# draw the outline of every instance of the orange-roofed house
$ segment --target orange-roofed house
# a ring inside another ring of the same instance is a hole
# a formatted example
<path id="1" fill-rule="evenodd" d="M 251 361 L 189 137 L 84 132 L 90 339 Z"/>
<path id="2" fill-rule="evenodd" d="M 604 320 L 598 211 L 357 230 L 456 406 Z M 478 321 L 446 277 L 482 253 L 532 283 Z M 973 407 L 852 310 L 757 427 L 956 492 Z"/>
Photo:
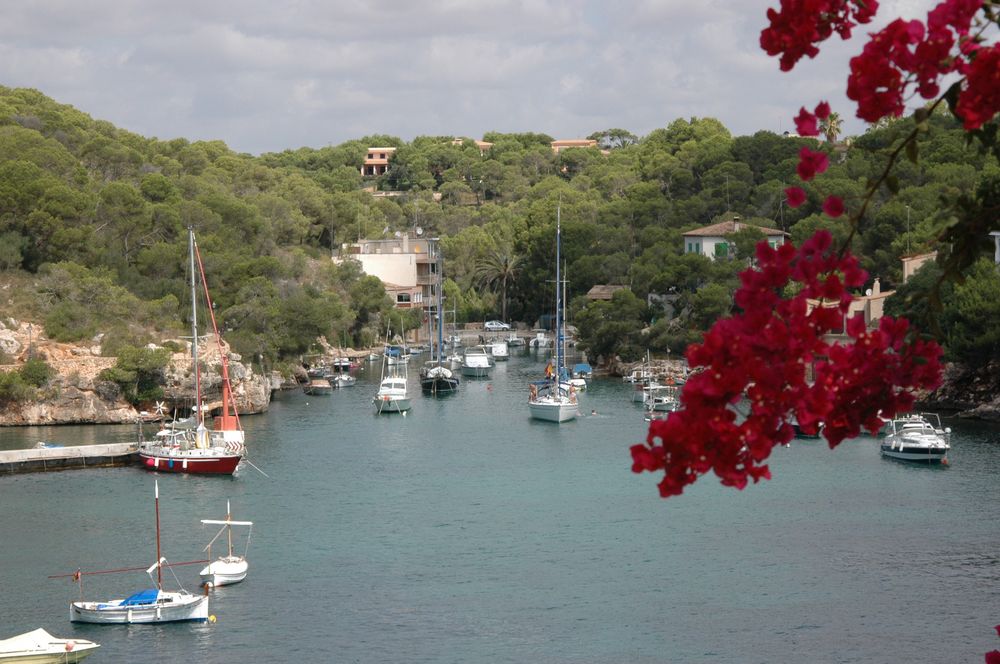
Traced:
<path id="1" fill-rule="evenodd" d="M 596 140 L 590 139 L 560 139 L 551 142 L 551 148 L 555 154 L 559 154 L 562 150 L 572 148 L 588 148 L 597 147 L 598 144 Z"/>
<path id="2" fill-rule="evenodd" d="M 744 229 L 753 228 L 763 233 L 767 241 L 773 248 L 784 244 L 789 234 L 784 231 L 743 223 L 738 216 L 732 219 L 689 231 L 683 234 L 684 244 L 684 253 L 695 253 L 707 256 L 713 260 L 717 258 L 728 258 L 731 254 L 731 240 L 727 237 Z"/>
<path id="3" fill-rule="evenodd" d="M 388 169 L 389 161 L 396 150 L 396 147 L 369 147 L 361 169 L 362 176 L 377 176 L 385 174 Z"/>

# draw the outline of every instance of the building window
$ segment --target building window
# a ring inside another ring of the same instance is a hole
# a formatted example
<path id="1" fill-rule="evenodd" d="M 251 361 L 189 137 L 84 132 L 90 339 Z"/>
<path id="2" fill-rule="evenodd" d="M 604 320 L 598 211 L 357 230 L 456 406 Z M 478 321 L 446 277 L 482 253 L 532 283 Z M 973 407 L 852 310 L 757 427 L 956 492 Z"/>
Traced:
<path id="1" fill-rule="evenodd" d="M 398 293 L 396 298 L 397 304 L 406 303 L 410 303 L 411 297 L 409 293 Z"/>

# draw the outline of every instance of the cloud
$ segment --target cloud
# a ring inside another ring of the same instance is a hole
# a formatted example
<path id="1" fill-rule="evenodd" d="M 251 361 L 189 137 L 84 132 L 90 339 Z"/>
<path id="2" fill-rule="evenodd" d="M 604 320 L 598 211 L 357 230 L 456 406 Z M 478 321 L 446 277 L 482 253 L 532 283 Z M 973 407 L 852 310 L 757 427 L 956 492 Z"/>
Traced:
<path id="1" fill-rule="evenodd" d="M 618 5 L 591 0 L 471 0 L 419 1 L 303 0 L 293 3 L 270 3 L 257 0 L 175 0 L 169 4 L 122 0 L 36 0 L 10 4 L 0 25 L 0 83 L 35 88 L 96 117 L 148 136 L 223 140 L 235 149 L 254 153 L 341 142 L 368 134 L 389 133 L 408 140 L 418 135 L 481 135 L 488 131 L 540 131 L 561 138 L 584 136 L 598 130 L 619 126 L 641 136 L 682 116 L 718 117 L 735 134 L 787 129 L 799 107 L 829 99 L 851 133 L 863 130 L 844 97 L 848 57 L 859 50 L 865 29 L 850 44 L 830 40 L 817 60 L 804 61 L 787 75 L 757 45 L 769 4 L 726 0 L 642 0 Z M 881 12 L 923 16 L 933 0 L 883 0 Z"/>

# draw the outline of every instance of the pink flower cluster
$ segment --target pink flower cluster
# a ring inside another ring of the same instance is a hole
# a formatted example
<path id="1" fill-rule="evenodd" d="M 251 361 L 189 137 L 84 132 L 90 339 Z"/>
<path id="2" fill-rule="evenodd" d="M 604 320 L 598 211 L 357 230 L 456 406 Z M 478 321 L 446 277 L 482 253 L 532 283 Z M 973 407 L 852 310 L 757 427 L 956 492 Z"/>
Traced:
<path id="1" fill-rule="evenodd" d="M 849 39 L 854 25 L 867 23 L 872 19 L 878 7 L 877 0 L 781 0 L 779 12 L 769 8 L 766 14 L 771 24 L 760 33 L 760 46 L 770 55 L 780 55 L 780 66 L 783 71 L 790 71 L 802 56 L 815 57 L 818 53 L 817 44 L 825 40 L 835 32 L 845 39 Z"/>
<path id="2" fill-rule="evenodd" d="M 698 345 L 691 346 L 686 354 L 689 364 L 697 369 L 682 388 L 682 408 L 666 419 L 651 422 L 646 443 L 632 446 L 633 472 L 664 472 L 658 488 L 662 497 L 676 495 L 711 469 L 725 485 L 743 489 L 750 479 L 771 478 L 766 461 L 775 445 L 788 443 L 794 435 L 793 416 L 803 430 L 815 432 L 820 424 L 831 448 L 864 429 L 874 432 L 882 425 L 881 417 L 891 417 L 912 407 L 914 388 L 934 388 L 939 382 L 941 349 L 935 342 L 907 341 L 908 322 L 883 317 L 877 330 L 867 330 L 862 319 L 851 319 L 846 328 L 852 343 L 828 342 L 823 335 L 841 327 L 852 297 L 847 289 L 862 286 L 867 276 L 853 256 L 837 256 L 828 231 L 819 231 L 798 249 L 789 243 L 774 249 L 763 242 L 757 246 L 757 267 L 744 271 L 734 302 L 743 312 L 717 322 Z M 793 282 L 799 289 L 790 299 L 782 294 Z M 744 419 L 738 412 L 740 402 L 750 409 Z M 809 300 L 820 301 L 822 306 L 810 306 Z"/>

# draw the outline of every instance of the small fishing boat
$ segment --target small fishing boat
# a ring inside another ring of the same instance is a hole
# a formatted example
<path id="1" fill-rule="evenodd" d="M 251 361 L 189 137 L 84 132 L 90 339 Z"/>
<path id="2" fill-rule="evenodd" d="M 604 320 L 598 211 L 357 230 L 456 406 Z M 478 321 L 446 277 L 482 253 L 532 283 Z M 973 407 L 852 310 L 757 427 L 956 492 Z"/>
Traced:
<path id="1" fill-rule="evenodd" d="M 229 501 L 227 501 L 227 512 L 225 520 L 202 519 L 201 524 L 219 525 L 223 526 L 204 549 L 211 560 L 211 546 L 224 532 L 227 536 L 228 548 L 228 554 L 214 560 L 200 571 L 202 585 L 210 588 L 237 583 L 245 579 L 248 571 L 248 562 L 245 556 L 249 545 L 253 522 L 247 521 L 232 521 Z M 249 527 L 244 555 L 233 554 L 232 526 L 245 526 Z"/>
<path id="2" fill-rule="evenodd" d="M 509 350 L 507 341 L 503 340 L 495 340 L 490 343 L 488 347 L 494 362 L 499 361 L 505 361 L 509 360 Z"/>
<path id="3" fill-rule="evenodd" d="M 84 639 L 65 639 L 54 637 L 44 629 L 41 628 L 0 641 L 0 664 L 76 664 L 100 647 L 97 643 Z"/>
<path id="4" fill-rule="evenodd" d="M 156 587 L 139 591 L 125 598 L 105 601 L 72 601 L 70 608 L 70 621 L 100 624 L 143 624 L 188 621 L 204 621 L 208 619 L 208 595 L 192 595 L 182 588 L 178 591 L 163 591 L 162 568 L 170 566 L 161 554 L 158 481 L 155 485 L 156 546 L 157 561 L 145 571 L 155 583 Z M 106 572 L 78 572 L 71 576 L 82 584 L 82 576 L 90 574 L 97 574 Z M 135 568 L 114 571 L 131 571 Z M 151 575 L 156 569 L 156 579 Z"/>

